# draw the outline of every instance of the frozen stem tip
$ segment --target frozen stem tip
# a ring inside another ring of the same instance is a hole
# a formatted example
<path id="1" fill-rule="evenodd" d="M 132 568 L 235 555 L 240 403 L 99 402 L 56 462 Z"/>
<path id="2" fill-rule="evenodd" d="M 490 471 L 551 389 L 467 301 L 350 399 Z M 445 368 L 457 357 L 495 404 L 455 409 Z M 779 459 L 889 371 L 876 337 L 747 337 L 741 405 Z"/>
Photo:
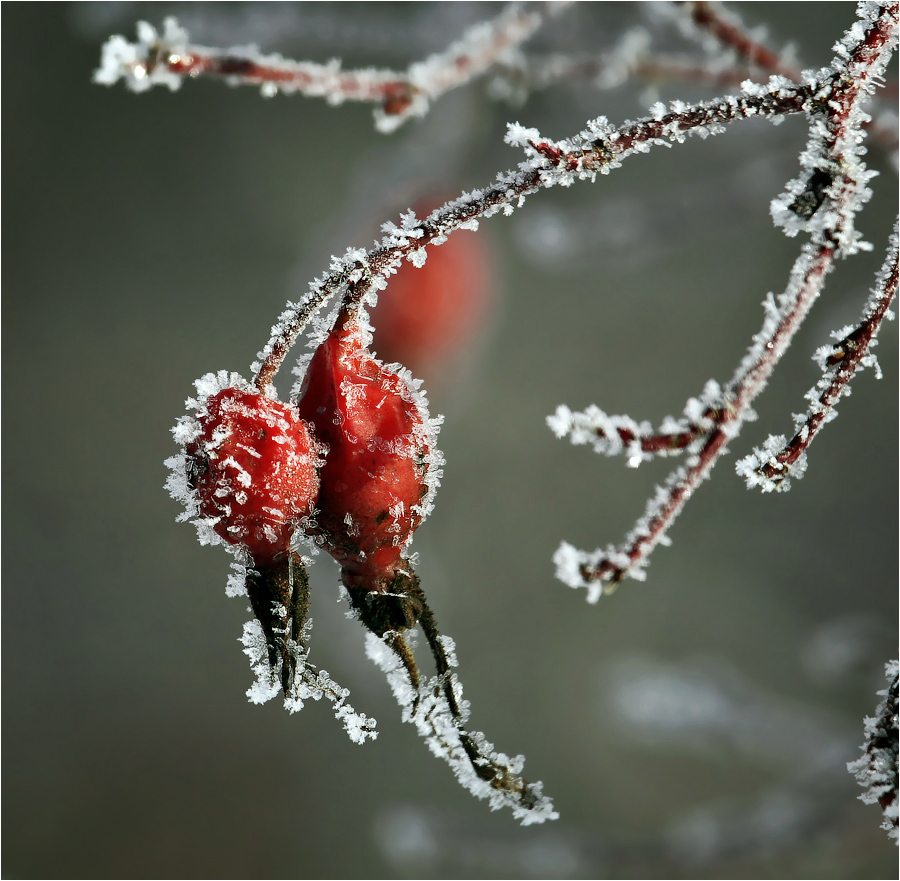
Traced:
<path id="1" fill-rule="evenodd" d="M 376 627 L 372 627 L 365 616 L 374 613 L 358 612 L 367 629 L 367 654 L 385 673 L 394 696 L 401 708 L 403 721 L 413 723 L 432 753 L 448 763 L 462 786 L 478 798 L 487 800 L 492 810 L 507 807 L 525 825 L 557 818 L 552 803 L 542 792 L 542 784 L 528 782 L 520 775 L 525 761 L 522 755 L 512 758 L 495 750 L 482 733 L 468 730 L 469 706 L 462 696 L 462 685 L 455 671 L 458 665 L 454 640 L 438 631 L 436 621 L 416 578 L 413 574 L 397 595 L 401 599 L 414 601 L 416 621 L 421 627 L 434 661 L 436 675 L 427 679 L 421 676 L 410 645 L 406 642 L 402 630 L 383 630 L 384 622 L 376 620 Z M 360 595 L 360 603 L 368 601 Z"/>
<path id="2" fill-rule="evenodd" d="M 122 79 L 129 90 L 137 93 L 147 91 L 155 85 L 165 85 L 173 92 L 180 88 L 182 78 L 169 70 L 169 65 L 180 61 L 183 48 L 187 46 L 188 33 L 178 26 L 176 19 L 169 17 L 164 20 L 163 33 L 159 34 L 153 26 L 143 20 L 137 23 L 137 40 L 132 44 L 120 35 L 110 37 L 102 47 L 100 67 L 93 74 L 93 83 L 111 86 Z"/>

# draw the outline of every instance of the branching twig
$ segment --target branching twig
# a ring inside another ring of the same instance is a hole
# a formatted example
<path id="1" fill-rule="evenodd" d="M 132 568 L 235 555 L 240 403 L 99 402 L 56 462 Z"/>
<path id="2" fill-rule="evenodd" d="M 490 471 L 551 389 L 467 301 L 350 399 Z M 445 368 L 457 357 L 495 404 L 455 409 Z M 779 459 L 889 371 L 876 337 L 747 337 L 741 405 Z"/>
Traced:
<path id="1" fill-rule="evenodd" d="M 509 144 L 524 148 L 528 159 L 517 170 L 498 175 L 498 182 L 482 190 L 475 190 L 437 209 L 423 221 L 410 212 L 402 216 L 400 228 L 391 222 L 384 225 L 385 236 L 372 250 L 348 249 L 342 258 L 333 258 L 331 271 L 311 284 L 309 294 L 301 303 L 290 303 L 273 328 L 271 338 L 252 367 L 257 386 L 271 381 L 294 342 L 329 296 L 340 292 L 354 307 L 371 302 L 376 292 L 387 286 L 387 280 L 405 258 L 418 265 L 424 264 L 427 245 L 440 245 L 457 229 L 476 229 L 480 220 L 502 211 L 508 215 L 532 193 L 557 185 L 567 186 L 579 179 L 593 180 L 615 168 L 628 156 L 647 152 L 654 146 L 681 143 L 691 134 L 706 136 L 724 131 L 727 124 L 752 117 L 772 118 L 805 111 L 819 84 L 813 83 L 799 86 L 775 80 L 767 87 L 753 87 L 753 93 L 694 104 L 674 102 L 669 112 L 661 103 L 654 106 L 652 116 L 614 128 L 603 116 L 590 122 L 587 129 L 568 140 L 556 142 L 543 138 L 537 130 L 511 125 L 506 139 Z M 314 336 L 324 336 L 334 316 L 316 325 Z"/>
<path id="2" fill-rule="evenodd" d="M 868 352 L 877 342 L 876 336 L 884 318 L 893 316 L 889 308 L 898 290 L 898 236 L 896 225 L 888 247 L 886 261 L 876 279 L 876 285 L 864 310 L 861 321 L 855 328 L 849 327 L 836 332 L 837 345 L 824 346 L 817 351 L 814 357 L 824 372 L 818 384 L 805 395 L 810 402 L 808 412 L 796 418 L 795 435 L 788 443 L 783 436 L 771 436 L 764 446 L 738 462 L 736 466 L 737 473 L 746 478 L 748 487 L 759 486 L 763 492 L 784 491 L 790 488 L 790 478 L 800 479 L 806 471 L 806 451 L 821 428 L 837 415 L 834 408 L 840 398 L 850 393 L 849 383 L 858 368 L 869 366 L 875 367 L 877 378 L 881 376 L 875 357 Z"/>
<path id="3" fill-rule="evenodd" d="M 866 247 L 854 228 L 855 215 L 870 194 L 865 185 L 870 175 L 860 159 L 860 123 L 866 119 L 859 106 L 874 88 L 896 44 L 897 4 L 887 4 L 872 12 L 866 5 L 859 6 L 866 28 L 852 29 L 837 47 L 838 54 L 805 108 L 811 123 L 811 140 L 802 157 L 804 176 L 788 185 L 786 194 L 773 202 L 773 215 L 789 236 L 805 230 L 812 237 L 793 266 L 789 286 L 776 302 L 770 296 L 765 303 L 766 320 L 748 353 L 721 395 L 708 394 L 718 388 L 713 384 L 698 406 L 701 415 L 718 415 L 707 434 L 687 428 L 680 429 L 693 435 L 686 446 L 694 448 L 686 466 L 673 472 L 622 545 L 585 553 L 564 542 L 554 556 L 558 577 L 570 586 L 588 588 L 588 600 L 596 603 L 606 583 L 608 593 L 623 577 L 644 578 L 642 568 L 654 546 L 667 541 L 666 530 L 724 451 L 726 442 L 740 431 L 743 422 L 754 417 L 750 406 L 762 389 L 819 294 L 836 256 L 846 256 Z M 607 445 L 615 432 L 623 449 L 621 426 L 605 417 L 597 427 Z M 816 194 L 817 205 L 808 206 L 801 199 L 818 173 L 828 179 Z M 558 413 L 550 425 L 560 434 L 584 429 L 584 417 L 579 425 L 565 426 L 566 412 Z M 649 451 L 639 448 L 641 458 Z"/>
<path id="4" fill-rule="evenodd" d="M 733 50 L 738 59 L 757 69 L 782 76 L 799 83 L 803 75 L 799 66 L 786 60 L 784 56 L 768 48 L 744 25 L 740 18 L 718 3 L 701 0 L 689 0 L 683 4 L 693 24 L 701 34 L 709 34 L 724 48 Z M 896 125 L 886 125 L 878 120 L 868 120 L 862 124 L 887 150 L 891 151 L 895 164 L 898 145 Z"/>

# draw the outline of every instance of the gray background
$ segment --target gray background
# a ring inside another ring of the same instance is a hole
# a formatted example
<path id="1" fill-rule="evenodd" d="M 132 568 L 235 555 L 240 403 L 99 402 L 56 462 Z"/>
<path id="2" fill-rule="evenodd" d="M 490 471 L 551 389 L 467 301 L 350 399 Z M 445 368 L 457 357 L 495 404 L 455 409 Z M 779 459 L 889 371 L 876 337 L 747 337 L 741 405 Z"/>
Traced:
<path id="1" fill-rule="evenodd" d="M 843 765 L 857 756 L 864 715 L 874 712 L 884 662 L 895 654 L 897 349 L 895 324 L 886 326 L 879 350 L 886 378 L 864 373 L 812 449 L 808 476 L 785 496 L 747 492 L 732 465 L 770 433 L 787 432 L 817 374 L 809 355 L 861 310 L 896 210 L 896 179 L 881 149 L 872 149 L 876 195 L 860 220 L 876 251 L 842 264 L 757 407 L 760 414 L 687 507 L 640 584 L 627 583 L 596 607 L 553 579 L 551 556 L 562 538 L 587 549 L 621 540 L 668 469 L 665 460 L 634 470 L 554 439 L 543 420 L 560 402 L 660 421 L 712 378 L 727 380 L 759 325 L 764 294 L 781 291 L 799 245 L 771 227 L 767 204 L 795 172 L 805 126 L 744 123 L 722 136 L 636 157 L 608 178 L 535 195 L 516 215 L 484 223 L 498 278 L 495 316 L 471 359 L 431 384 L 433 410 L 448 415 L 440 442 L 448 462 L 435 512 L 416 537 L 424 585 L 442 628 L 456 639 L 473 724 L 504 750 L 526 754 L 528 776 L 543 780 L 563 819 L 528 829 L 472 800 L 400 719 L 382 677 L 364 657 L 362 631 L 338 606 L 336 569 L 321 557 L 314 570 L 313 658 L 351 691 L 351 703 L 379 720 L 380 739 L 363 747 L 350 743 L 324 704 L 290 718 L 277 703 L 255 708 L 243 698 L 252 676 L 238 645 L 245 602 L 224 597 L 228 555 L 201 547 L 162 488 L 172 427 L 197 376 L 214 369 L 247 370 L 279 310 L 348 245 L 369 245 L 375 228 L 427 192 L 482 187 L 521 158 L 501 141 L 511 119 L 563 138 L 602 112 L 615 122 L 639 116 L 655 97 L 641 84 L 603 93 L 582 84 L 541 92 L 519 108 L 489 101 L 482 82 L 439 100 L 429 117 L 387 137 L 374 133 L 369 109 L 199 82 L 139 96 L 89 83 L 104 38 L 179 13 L 200 44 L 258 43 L 289 56 L 399 67 L 440 47 L 498 4 L 153 4 L 3 5 L 4 289 L 4 877 L 660 877 L 893 877 L 896 853 Z M 805 66 L 821 66 L 854 14 L 851 3 L 741 5 L 749 24 L 769 23 L 773 45 L 794 41 Z M 545 50 L 607 48 L 646 12 L 639 4 L 577 4 L 534 43 Z M 698 87 L 673 84 L 658 91 L 663 99 L 712 97 Z M 662 28 L 673 48 L 692 48 Z"/>

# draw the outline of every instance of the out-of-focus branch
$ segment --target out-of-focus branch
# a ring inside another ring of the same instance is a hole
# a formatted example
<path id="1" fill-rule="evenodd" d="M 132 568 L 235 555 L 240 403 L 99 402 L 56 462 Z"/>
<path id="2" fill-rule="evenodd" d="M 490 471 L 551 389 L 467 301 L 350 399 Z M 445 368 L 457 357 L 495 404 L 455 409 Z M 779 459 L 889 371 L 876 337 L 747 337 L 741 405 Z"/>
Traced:
<path id="1" fill-rule="evenodd" d="M 631 76 L 647 82 L 689 82 L 712 86 L 734 87 L 753 76 L 754 71 L 745 67 L 734 67 L 718 70 L 710 69 L 684 57 L 653 52 L 647 47 L 627 57 L 614 53 L 597 56 L 586 55 L 575 57 L 563 55 L 541 56 L 529 55 L 520 68 L 503 73 L 512 83 L 529 91 L 543 89 L 569 82 L 588 81 L 607 88 L 619 84 Z"/>
<path id="2" fill-rule="evenodd" d="M 720 4 L 695 0 L 682 4 L 687 10 L 694 24 L 700 29 L 713 35 L 719 43 L 726 47 L 733 49 L 740 60 L 754 67 L 785 76 L 790 79 L 799 80 L 800 72 L 795 66 L 785 63 L 781 56 L 764 45 L 748 32 L 739 18 L 723 8 Z"/>
<path id="3" fill-rule="evenodd" d="M 337 60 L 324 64 L 288 60 L 277 54 L 262 55 L 254 45 L 225 50 L 190 44 L 188 33 L 172 18 L 166 18 L 162 35 L 146 22 L 137 23 L 137 43 L 130 43 L 120 36 L 111 37 L 103 47 L 101 66 L 93 76 L 96 83 L 111 85 L 123 78 L 130 89 L 140 93 L 159 83 L 175 91 L 184 80 L 201 76 L 223 78 L 231 85 L 242 84 L 260 86 L 265 96 L 274 96 L 278 91 L 325 98 L 333 104 L 356 100 L 381 105 L 375 112 L 378 129 L 391 132 L 411 116 L 424 116 L 430 103 L 441 95 L 480 76 L 536 32 L 552 9 L 566 4 L 537 2 L 509 6 L 493 20 L 474 25 L 446 50 L 415 63 L 403 72 L 376 69 L 342 70 Z"/>

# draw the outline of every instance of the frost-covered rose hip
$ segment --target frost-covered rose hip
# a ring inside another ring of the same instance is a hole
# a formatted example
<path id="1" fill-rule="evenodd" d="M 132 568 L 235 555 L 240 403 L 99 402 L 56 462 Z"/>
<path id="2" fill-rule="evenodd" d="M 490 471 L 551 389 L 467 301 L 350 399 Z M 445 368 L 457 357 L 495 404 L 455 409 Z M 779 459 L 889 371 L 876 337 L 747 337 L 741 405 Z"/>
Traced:
<path id="1" fill-rule="evenodd" d="M 418 384 L 398 365 L 384 365 L 367 350 L 364 330 L 355 317 L 343 317 L 323 341 L 311 358 L 298 401 L 298 415 L 312 425 L 317 438 L 329 446 L 322 469 L 318 509 L 312 529 L 328 552 L 342 565 L 342 578 L 347 588 L 380 593 L 398 591 L 397 579 L 405 579 L 402 553 L 430 508 L 442 461 L 432 442 L 438 421 L 430 420 Z"/>
<path id="2" fill-rule="evenodd" d="M 178 519 L 194 521 L 203 544 L 225 543 L 238 556 L 238 578 L 229 579 L 229 594 L 247 594 L 261 630 L 262 642 L 253 630 L 245 630 L 244 643 L 259 680 L 248 693 L 256 703 L 274 695 L 280 685 L 288 705 L 296 708 L 300 695 L 299 671 L 305 670 L 306 651 L 303 638 L 309 599 L 309 586 L 302 556 L 291 546 L 293 534 L 314 509 L 319 487 L 320 446 L 292 408 L 261 392 L 237 374 L 224 371 L 202 377 L 196 384 L 198 396 L 187 401 L 188 412 L 172 430 L 183 451 L 165 462 L 171 470 L 167 485 L 169 492 L 187 508 Z"/>
<path id="3" fill-rule="evenodd" d="M 288 550 L 293 531 L 300 520 L 312 511 L 318 492 L 318 448 L 306 427 L 290 407 L 262 395 L 252 388 L 227 387 L 203 400 L 196 415 L 191 434 L 185 445 L 186 476 L 188 485 L 195 494 L 200 513 L 227 544 L 245 546 L 256 564 L 264 562 Z"/>

